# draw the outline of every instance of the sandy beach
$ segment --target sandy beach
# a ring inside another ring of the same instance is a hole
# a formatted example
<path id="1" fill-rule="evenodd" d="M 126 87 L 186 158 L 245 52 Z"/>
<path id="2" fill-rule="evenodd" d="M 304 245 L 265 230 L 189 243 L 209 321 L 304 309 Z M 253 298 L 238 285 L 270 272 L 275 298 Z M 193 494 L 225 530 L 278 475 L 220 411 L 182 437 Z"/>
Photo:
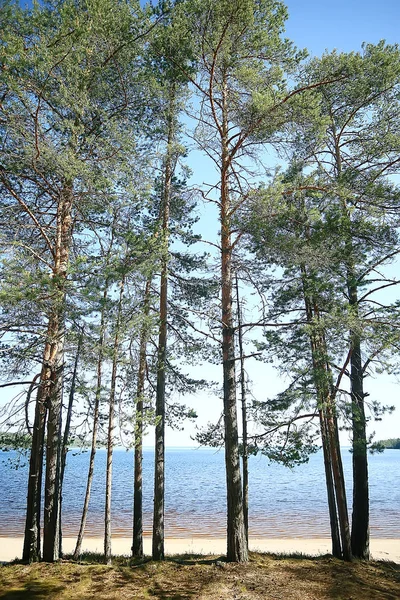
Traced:
<path id="1" fill-rule="evenodd" d="M 269 539 L 252 537 L 249 542 L 250 550 L 264 552 L 283 553 L 300 552 L 310 555 L 326 554 L 331 552 L 331 543 L 329 539 Z M 165 542 L 166 554 L 181 554 L 188 553 L 209 555 L 213 554 L 220 555 L 225 553 L 226 547 L 225 538 L 201 538 L 195 537 L 182 539 L 178 538 L 167 538 Z M 380 560 L 389 560 L 400 564 L 400 539 L 372 539 L 370 545 L 372 558 Z M 0 561 L 6 562 L 22 557 L 23 538 L 14 537 L 0 537 Z M 116 538 L 112 542 L 112 552 L 116 555 L 130 555 L 131 538 Z M 95 552 L 103 552 L 103 538 L 89 538 L 84 539 L 83 550 Z M 63 538 L 63 549 L 65 553 L 72 553 L 75 543 L 75 538 Z M 144 537 L 144 551 L 146 555 L 151 555 L 151 537 Z"/>

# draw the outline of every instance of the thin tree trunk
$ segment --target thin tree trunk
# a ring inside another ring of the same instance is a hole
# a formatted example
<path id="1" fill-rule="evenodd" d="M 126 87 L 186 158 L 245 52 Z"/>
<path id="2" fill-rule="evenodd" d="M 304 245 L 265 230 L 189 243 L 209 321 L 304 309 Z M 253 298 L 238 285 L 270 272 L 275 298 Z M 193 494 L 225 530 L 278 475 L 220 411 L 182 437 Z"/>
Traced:
<path id="1" fill-rule="evenodd" d="M 146 352 L 148 333 L 148 327 L 147 320 L 149 315 L 151 278 L 149 278 L 146 283 L 144 295 L 144 309 L 143 311 L 144 323 L 141 329 L 139 352 L 139 361 L 135 424 L 134 476 L 134 495 L 133 528 L 132 557 L 143 558 L 143 492 L 142 488 L 143 478 L 142 466 L 143 456 L 143 431 L 144 409 L 143 401 L 145 381 L 146 359 Z"/>
<path id="2" fill-rule="evenodd" d="M 328 506 L 330 519 L 330 523 L 332 546 L 332 554 L 337 558 L 342 558 L 342 552 L 338 520 L 334 483 L 333 479 L 331 454 L 325 416 L 324 412 L 321 408 L 319 412 L 321 433 L 325 472 L 327 492 Z"/>
<path id="3" fill-rule="evenodd" d="M 99 421 L 99 414 L 102 386 L 102 368 L 104 355 L 105 333 L 105 307 L 108 290 L 108 284 L 106 281 L 105 289 L 103 293 L 103 301 L 101 313 L 100 332 L 100 336 L 98 344 L 99 352 L 97 362 L 96 386 L 92 430 L 91 451 L 90 455 L 86 489 L 79 531 L 73 557 L 77 561 L 81 553 L 83 539 L 87 518 L 92 484 L 94 473 L 94 468 L 97 445 L 97 437 Z"/>
<path id="4" fill-rule="evenodd" d="M 237 311 L 238 329 L 238 335 L 240 362 L 240 374 L 241 396 L 242 428 L 242 450 L 243 504 L 243 513 L 245 532 L 247 544 L 248 547 L 248 519 L 249 501 L 248 497 L 249 493 L 248 453 L 247 417 L 246 387 L 245 382 L 244 353 L 243 349 L 242 320 L 241 307 L 240 303 L 238 277 L 236 272 L 235 277 Z"/>
<path id="5" fill-rule="evenodd" d="M 114 442 L 113 438 L 115 407 L 115 399 L 118 359 L 120 331 L 125 280 L 124 275 L 120 284 L 120 291 L 117 316 L 113 350 L 113 358 L 111 379 L 109 403 L 109 418 L 108 429 L 107 452 L 106 477 L 105 517 L 104 557 L 106 564 L 111 564 L 111 506 L 112 484 L 112 467 Z"/>
<path id="6" fill-rule="evenodd" d="M 72 411 L 74 399 L 80 354 L 83 341 L 83 328 L 78 339 L 78 343 L 75 358 L 68 403 L 62 446 L 61 457 L 60 475 L 59 498 L 59 556 L 62 557 L 62 501 L 63 497 L 62 494 L 65 470 L 68 451 L 68 441 L 70 433 L 70 428 L 72 416 Z"/>
<path id="7" fill-rule="evenodd" d="M 221 199 L 220 204 L 221 238 L 222 336 L 223 384 L 226 477 L 227 493 L 227 561 L 246 562 L 248 557 L 243 511 L 243 502 L 238 443 L 238 431 L 236 395 L 235 356 L 234 329 L 232 306 L 232 294 L 233 286 L 230 199 L 229 178 L 230 160 L 228 142 L 228 126 L 227 87 L 225 82 L 222 97 L 222 109 L 223 121 L 221 135 Z"/>
<path id="8" fill-rule="evenodd" d="M 340 448 L 337 442 L 338 438 L 336 430 L 336 420 L 329 402 L 326 409 L 327 413 L 327 424 L 332 460 L 332 468 L 336 494 L 339 518 L 339 523 L 341 535 L 343 560 L 350 561 L 352 560 L 351 544 L 346 495 L 344 481 L 341 467 Z"/>
<path id="9" fill-rule="evenodd" d="M 338 558 L 342 558 L 342 550 L 341 546 L 334 484 L 332 468 L 332 456 L 327 425 L 325 410 L 326 399 L 323 397 L 324 393 L 320 386 L 319 377 L 315 370 L 317 368 L 317 355 L 315 345 L 315 336 L 310 333 L 310 341 L 315 379 L 315 383 L 318 396 L 320 427 L 323 452 L 329 514 L 330 518 L 331 537 L 332 545 L 332 554 Z M 305 267 L 301 266 L 303 290 L 307 320 L 311 326 L 313 322 L 313 303 L 309 296 L 307 281 L 307 275 Z"/>
<path id="10" fill-rule="evenodd" d="M 174 161 L 173 146 L 175 139 L 175 114 L 176 92 L 173 86 L 170 91 L 167 139 L 167 148 L 164 169 L 164 176 L 162 202 L 162 241 L 164 245 L 164 252 L 162 260 L 160 290 L 159 320 L 160 319 L 158 342 L 157 370 L 156 410 L 155 445 L 154 507 L 153 520 L 152 555 L 153 560 L 164 560 L 164 522 L 165 500 L 165 394 L 166 382 L 165 371 L 167 351 L 168 284 L 168 260 L 170 206 L 172 179 L 174 171 Z"/>

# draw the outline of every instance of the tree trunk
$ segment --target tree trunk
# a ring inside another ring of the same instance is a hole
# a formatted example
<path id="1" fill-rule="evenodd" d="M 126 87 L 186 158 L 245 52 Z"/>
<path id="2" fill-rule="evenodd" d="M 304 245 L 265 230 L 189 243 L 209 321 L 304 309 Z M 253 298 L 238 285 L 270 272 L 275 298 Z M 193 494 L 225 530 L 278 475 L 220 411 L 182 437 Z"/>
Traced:
<path id="1" fill-rule="evenodd" d="M 62 557 L 62 494 L 64 478 L 68 449 L 68 441 L 70 433 L 70 427 L 72 416 L 72 411 L 74 399 L 80 354 L 83 341 L 83 329 L 79 336 L 75 358 L 70 390 L 63 438 L 61 456 L 60 476 L 59 497 L 59 557 Z"/>
<path id="2" fill-rule="evenodd" d="M 161 271 L 159 316 L 160 322 L 158 344 L 157 370 L 156 409 L 154 500 L 152 551 L 152 560 L 164 560 L 164 525 L 165 481 L 165 390 L 166 382 L 165 373 L 167 342 L 168 290 L 168 260 L 170 205 L 172 180 L 174 169 L 173 145 L 175 140 L 175 130 L 176 126 L 175 119 L 175 90 L 172 86 L 170 91 L 167 142 L 167 150 L 164 168 L 164 181 L 162 199 L 162 239 L 164 246 Z"/>
<path id="3" fill-rule="evenodd" d="M 334 399 L 332 387 L 332 376 L 330 371 L 324 334 L 319 329 L 319 311 L 315 298 L 311 294 L 308 288 L 307 273 L 304 265 L 301 270 L 307 320 L 311 328 L 310 339 L 314 380 L 317 393 L 321 424 L 321 434 L 323 443 L 328 501 L 331 522 L 332 544 L 335 555 L 340 548 L 337 537 L 336 510 L 333 505 L 331 478 L 334 482 L 341 540 L 341 554 L 344 560 L 350 561 L 352 557 L 347 505 L 344 477 L 342 467 Z M 329 449 L 329 469 L 324 454 Z"/>
<path id="4" fill-rule="evenodd" d="M 368 560 L 370 556 L 369 551 L 369 493 L 366 424 L 364 401 L 363 378 L 360 337 L 355 332 L 351 332 L 352 343 L 350 380 L 351 384 L 352 426 L 353 437 L 352 446 L 353 452 L 352 456 L 353 466 L 353 502 L 351 538 L 352 550 L 354 556 L 361 559 Z M 349 293 L 351 306 L 357 307 L 357 288 L 350 288 Z"/>
<path id="5" fill-rule="evenodd" d="M 350 369 L 351 404 L 352 411 L 353 455 L 353 503 L 351 541 L 352 553 L 357 558 L 369 560 L 369 494 L 366 425 L 364 399 L 363 372 L 361 358 L 361 339 L 359 333 L 351 328 L 350 333 L 351 346 Z M 347 286 L 349 302 L 349 311 L 352 319 L 359 321 L 357 277 L 355 270 L 352 226 L 351 215 L 346 199 L 342 197 L 343 220 L 343 227 L 345 235 L 345 259 L 347 271 Z M 333 133 L 335 137 L 335 145 L 336 165 L 338 176 L 342 174 L 342 159 L 340 149 L 339 139 L 333 125 Z"/>
<path id="6" fill-rule="evenodd" d="M 336 421 L 332 411 L 332 407 L 329 403 L 327 406 L 327 421 L 329 441 L 331 447 L 332 465 L 333 475 L 335 486 L 339 518 L 339 523 L 341 535 L 343 559 L 350 562 L 352 559 L 351 544 L 346 495 L 344 481 L 341 467 L 340 452 L 340 448 L 337 442 L 338 437 L 336 431 Z"/>
<path id="7" fill-rule="evenodd" d="M 52 562 L 58 559 L 59 546 L 58 540 L 59 490 L 61 430 L 61 417 L 63 384 L 65 325 L 65 289 L 72 233 L 72 213 L 73 193 L 70 185 L 66 185 L 61 194 L 57 210 L 57 217 L 53 272 L 54 288 L 52 315 L 50 319 L 50 342 L 52 346 L 51 354 L 49 358 L 50 370 L 50 386 L 47 401 L 48 409 L 47 432 L 46 461 L 45 498 L 44 515 L 43 558 L 46 562 Z"/>
<path id="8" fill-rule="evenodd" d="M 238 335 L 240 362 L 240 375 L 241 397 L 242 427 L 242 454 L 243 498 L 243 513 L 245 532 L 247 545 L 248 547 L 248 519 L 249 499 L 248 501 L 249 488 L 248 455 L 247 415 L 246 390 L 245 377 L 244 358 L 242 326 L 242 319 L 237 272 L 235 275 L 236 293 L 238 331 Z"/>
<path id="9" fill-rule="evenodd" d="M 83 539 L 87 517 L 94 471 L 95 458 L 97 447 L 97 437 L 99 421 L 99 411 L 102 387 L 102 368 L 104 352 L 105 334 L 105 307 L 108 290 L 108 284 L 106 281 L 103 297 L 103 301 L 101 313 L 99 347 L 99 351 L 97 363 L 97 374 L 94 409 L 92 431 L 91 449 L 85 496 L 79 531 L 73 557 L 77 561 L 81 553 Z"/>
<path id="10" fill-rule="evenodd" d="M 143 451 L 143 430 L 144 408 L 143 400 L 145 383 L 146 357 L 146 352 L 148 333 L 148 328 L 147 319 L 149 314 L 151 277 L 146 282 L 144 297 L 144 309 L 143 311 L 144 323 L 141 329 L 139 352 L 139 363 L 137 389 L 135 428 L 134 482 L 134 497 L 133 528 L 132 557 L 143 558 L 143 494 L 142 487 L 143 475 L 142 471 Z"/>
<path id="11" fill-rule="evenodd" d="M 229 174 L 230 162 L 228 142 L 228 126 L 227 87 L 225 82 L 222 98 L 222 107 L 223 123 L 221 133 L 221 194 L 220 209 L 221 231 L 221 266 L 222 310 L 222 346 L 225 450 L 227 497 L 227 561 L 246 562 L 248 558 L 248 551 L 244 523 L 242 489 L 239 458 L 236 395 L 235 356 L 234 329 L 232 307 L 232 291 L 233 287 L 232 270 L 232 255 Z"/>
<path id="12" fill-rule="evenodd" d="M 51 392 L 49 401 L 47 425 L 46 464 L 45 495 L 44 518 L 43 553 L 43 560 L 47 562 L 53 562 L 59 559 L 59 507 L 61 443 L 61 418 L 63 383 L 64 353 L 64 335 L 62 332 L 57 345 L 57 353 L 55 363 L 55 367 L 52 371 L 51 386 Z"/>
<path id="13" fill-rule="evenodd" d="M 113 439 L 114 423 L 116 383 L 118 359 L 120 330 L 122 314 L 122 308 L 125 280 L 124 275 L 120 284 L 120 291 L 117 316 L 113 350 L 113 358 L 111 380 L 109 403 L 109 417 L 108 430 L 107 453 L 106 478 L 105 518 L 104 556 L 106 564 L 111 564 L 111 506 L 112 484 L 112 467 L 114 440 Z"/>
<path id="14" fill-rule="evenodd" d="M 337 558 L 342 558 L 342 552 L 339 529 L 334 483 L 333 479 L 331 454 L 325 416 L 323 411 L 321 408 L 319 412 L 321 433 L 324 462 L 328 504 L 329 511 L 332 546 L 332 554 Z"/>
<path id="15" fill-rule="evenodd" d="M 48 384 L 49 370 L 46 360 L 44 359 L 36 399 L 34 424 L 33 428 L 28 482 L 27 505 L 23 553 L 22 560 L 28 562 L 40 561 L 41 551 L 40 527 L 41 505 L 42 472 L 43 468 L 44 440 L 45 428 L 47 411 L 45 401 L 46 393 L 45 388 Z M 50 346 L 46 342 L 44 354 L 45 358 L 49 354 Z"/>

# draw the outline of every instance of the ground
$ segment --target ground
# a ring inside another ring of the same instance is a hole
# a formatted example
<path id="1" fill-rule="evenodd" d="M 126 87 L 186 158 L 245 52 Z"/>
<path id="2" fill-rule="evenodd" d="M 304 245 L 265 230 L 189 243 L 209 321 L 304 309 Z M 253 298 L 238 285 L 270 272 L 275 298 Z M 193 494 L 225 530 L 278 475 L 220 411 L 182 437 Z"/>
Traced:
<path id="1" fill-rule="evenodd" d="M 248 564 L 226 564 L 222 558 L 184 555 L 172 557 L 160 564 L 151 561 L 133 562 L 125 558 L 116 559 L 111 567 L 100 564 L 97 556 L 89 556 L 79 563 L 65 560 L 55 564 L 7 564 L 0 567 L 0 600 L 95 600 L 315 600 L 398 600 L 400 596 L 400 565 L 382 561 L 345 563 L 329 557 L 312 558 L 303 556 L 284 557 L 277 555 L 252 553 Z"/>

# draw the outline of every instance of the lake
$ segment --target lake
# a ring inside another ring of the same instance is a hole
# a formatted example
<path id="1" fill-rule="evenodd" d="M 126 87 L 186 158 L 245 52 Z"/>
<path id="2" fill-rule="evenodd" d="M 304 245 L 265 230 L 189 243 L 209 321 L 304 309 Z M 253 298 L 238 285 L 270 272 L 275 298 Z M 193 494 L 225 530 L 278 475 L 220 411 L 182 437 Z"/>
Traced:
<path id="1" fill-rule="evenodd" d="M 322 452 L 311 456 L 309 463 L 291 470 L 280 465 L 270 464 L 265 457 L 250 457 L 249 524 L 250 535 L 271 538 L 317 538 L 330 536 Z M 223 452 L 201 448 L 168 448 L 166 454 L 166 537 L 223 537 L 226 531 L 225 512 L 225 477 Z M 371 515 L 371 536 L 379 538 L 400 538 L 400 450 L 387 450 L 382 454 L 369 456 Z M 21 458 L 16 469 L 17 452 L 0 452 L 0 536 L 23 536 L 26 503 L 27 459 Z M 113 536 L 130 536 L 132 527 L 133 483 L 133 452 L 117 449 L 114 453 L 112 506 Z M 87 452 L 69 451 L 63 495 L 63 531 L 65 536 L 75 536 L 78 531 L 85 490 L 89 456 Z M 106 451 L 102 449 L 97 452 L 94 478 L 86 532 L 88 536 L 103 536 L 103 529 Z M 154 470 L 153 449 L 145 449 L 143 466 L 144 533 L 151 534 L 153 476 Z M 351 455 L 348 449 L 343 449 L 343 458 L 346 480 L 350 485 L 351 475 Z M 351 513 L 351 485 L 348 489 L 349 512 Z"/>

